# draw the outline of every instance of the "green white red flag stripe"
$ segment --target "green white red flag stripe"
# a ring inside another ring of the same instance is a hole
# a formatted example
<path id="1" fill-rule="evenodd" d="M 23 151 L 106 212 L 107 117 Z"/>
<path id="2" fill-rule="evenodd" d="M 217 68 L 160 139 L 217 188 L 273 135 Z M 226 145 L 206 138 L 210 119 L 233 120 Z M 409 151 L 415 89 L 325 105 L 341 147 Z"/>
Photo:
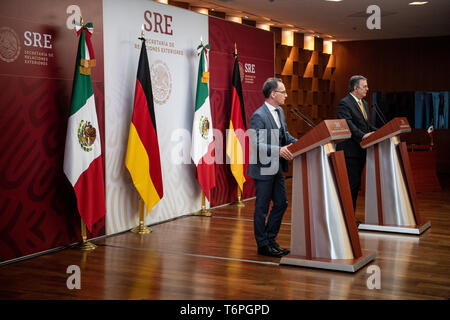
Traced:
<path id="1" fill-rule="evenodd" d="M 209 72 L 208 55 L 209 45 L 204 46 L 202 43 L 196 50 L 200 50 L 200 57 L 198 70 L 197 85 L 195 104 L 195 111 L 192 132 L 192 137 L 191 156 L 193 161 L 197 168 L 197 177 L 200 185 L 207 199 L 210 200 L 210 190 L 215 187 L 215 165 L 214 161 L 215 153 L 213 131 L 213 126 L 209 96 Z"/>
<path id="2" fill-rule="evenodd" d="M 94 96 L 94 92 L 90 72 L 89 55 L 86 57 L 86 34 L 88 27 L 93 32 L 92 24 L 88 23 L 78 31 L 79 41 L 75 69 L 70 110 L 67 129 L 64 159 L 64 172 L 70 182 L 74 188 L 77 200 L 77 205 L 80 215 L 90 232 L 94 224 L 106 214 L 105 200 L 103 166 L 101 152 L 101 141 Z M 82 59 L 88 62 L 87 66 L 82 64 Z"/>

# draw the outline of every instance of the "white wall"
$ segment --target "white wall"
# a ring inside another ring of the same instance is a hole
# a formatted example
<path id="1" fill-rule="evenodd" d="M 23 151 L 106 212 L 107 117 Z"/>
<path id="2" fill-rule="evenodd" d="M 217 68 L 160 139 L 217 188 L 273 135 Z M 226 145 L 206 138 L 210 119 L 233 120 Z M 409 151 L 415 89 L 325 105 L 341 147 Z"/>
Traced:
<path id="1" fill-rule="evenodd" d="M 105 90 L 105 153 L 106 209 L 106 234 L 111 234 L 130 229 L 138 224 L 138 196 L 124 163 L 133 106 L 136 77 L 140 46 L 141 24 L 151 27 L 144 17 L 148 10 L 147 17 L 151 22 L 153 31 L 146 31 L 144 36 L 148 40 L 161 41 L 147 44 L 147 51 L 151 70 L 157 128 L 161 159 L 164 193 L 162 200 L 150 211 L 145 220 L 146 224 L 156 223 L 199 210 L 201 206 L 200 189 L 195 174 L 195 166 L 191 164 L 177 164 L 172 161 L 173 146 L 180 146 L 180 141 L 176 141 L 175 136 L 182 129 L 190 135 L 193 117 L 198 61 L 196 49 L 200 42 L 200 38 L 208 39 L 208 17 L 194 12 L 146 0 L 103 0 L 103 11 Z M 161 33 L 161 28 L 154 32 L 155 12 L 160 13 L 162 31 L 173 35 Z M 177 50 L 175 53 L 161 52 L 168 49 Z M 190 148 L 190 143 L 185 143 L 184 147 Z M 164 23 L 165 19 L 169 24 L 168 28 Z M 167 78 L 167 69 L 171 77 Z"/>

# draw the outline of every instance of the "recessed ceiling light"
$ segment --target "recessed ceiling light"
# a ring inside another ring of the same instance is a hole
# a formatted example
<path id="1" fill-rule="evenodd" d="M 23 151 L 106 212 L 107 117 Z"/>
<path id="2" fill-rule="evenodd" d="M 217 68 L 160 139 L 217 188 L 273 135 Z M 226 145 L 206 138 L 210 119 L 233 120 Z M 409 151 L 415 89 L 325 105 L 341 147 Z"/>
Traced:
<path id="1" fill-rule="evenodd" d="M 344 0 L 326 0 L 324 1 L 333 2 L 340 2 Z"/>
<path id="2" fill-rule="evenodd" d="M 423 5 L 428 3 L 428 1 L 413 1 L 415 2 L 410 2 L 409 5 Z"/>

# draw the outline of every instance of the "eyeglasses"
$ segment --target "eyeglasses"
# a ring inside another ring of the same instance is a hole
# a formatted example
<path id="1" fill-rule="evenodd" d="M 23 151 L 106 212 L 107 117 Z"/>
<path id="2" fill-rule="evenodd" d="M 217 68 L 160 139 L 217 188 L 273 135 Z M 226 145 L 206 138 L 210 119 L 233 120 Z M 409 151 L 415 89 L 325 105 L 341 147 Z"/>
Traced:
<path id="1" fill-rule="evenodd" d="M 368 89 L 368 85 L 367 85 L 360 87 L 359 85 L 358 88 L 364 89 Z"/>
<path id="2" fill-rule="evenodd" d="M 275 92 L 284 94 L 288 93 L 284 90 L 285 91 L 274 90 Z"/>

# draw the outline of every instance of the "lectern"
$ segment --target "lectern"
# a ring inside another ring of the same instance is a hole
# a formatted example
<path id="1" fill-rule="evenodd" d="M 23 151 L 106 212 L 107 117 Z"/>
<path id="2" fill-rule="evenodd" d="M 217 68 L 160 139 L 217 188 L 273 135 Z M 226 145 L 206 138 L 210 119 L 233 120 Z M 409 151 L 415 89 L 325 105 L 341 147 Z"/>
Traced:
<path id="1" fill-rule="evenodd" d="M 395 118 L 359 143 L 361 147 L 367 149 L 366 163 L 365 214 L 365 223 L 358 226 L 360 230 L 391 232 L 413 234 L 419 235 L 431 226 L 430 221 L 423 221 L 418 212 L 416 202 L 416 193 L 406 143 L 400 141 L 398 134 L 411 131 L 407 118 Z"/>
<path id="2" fill-rule="evenodd" d="M 352 201 L 343 151 L 335 151 L 335 143 L 350 138 L 351 133 L 345 120 L 324 120 L 288 148 L 294 156 L 293 167 L 292 206 L 291 253 L 283 257 L 279 263 L 284 264 L 349 272 L 355 272 L 375 258 L 376 254 L 365 250 L 361 250 Z"/>

